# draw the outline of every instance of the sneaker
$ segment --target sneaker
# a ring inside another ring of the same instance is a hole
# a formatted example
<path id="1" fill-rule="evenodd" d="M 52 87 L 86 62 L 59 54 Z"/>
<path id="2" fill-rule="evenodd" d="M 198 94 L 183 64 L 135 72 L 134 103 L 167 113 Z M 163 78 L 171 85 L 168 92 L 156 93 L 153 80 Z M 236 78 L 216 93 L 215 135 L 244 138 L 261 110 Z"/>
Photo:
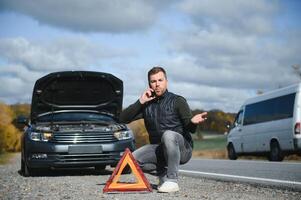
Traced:
<path id="1" fill-rule="evenodd" d="M 157 189 L 159 189 L 166 180 L 166 176 L 159 176 L 158 179 L 158 184 Z"/>
<path id="2" fill-rule="evenodd" d="M 158 188 L 158 192 L 167 193 L 179 191 L 179 188 L 178 183 L 170 181 L 166 181 Z"/>

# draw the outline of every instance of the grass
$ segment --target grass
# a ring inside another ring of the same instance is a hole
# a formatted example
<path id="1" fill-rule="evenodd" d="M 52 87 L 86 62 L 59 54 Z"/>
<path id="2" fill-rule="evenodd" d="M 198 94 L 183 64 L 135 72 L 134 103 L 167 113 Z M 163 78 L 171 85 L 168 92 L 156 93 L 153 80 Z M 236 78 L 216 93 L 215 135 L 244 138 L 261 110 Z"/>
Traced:
<path id="1" fill-rule="evenodd" d="M 193 153 L 193 157 L 199 157 L 215 159 L 225 159 L 227 158 L 226 147 L 226 140 L 227 142 L 226 136 L 222 135 L 217 135 L 213 136 L 207 135 L 203 135 L 203 139 L 201 140 L 194 140 L 194 146 Z"/>
<path id="2" fill-rule="evenodd" d="M 220 135 L 215 137 L 209 138 L 204 137 L 204 139 L 199 141 L 197 140 L 194 141 L 194 149 L 195 151 L 206 150 L 225 150 L 226 146 L 226 142 L 227 140 L 225 136 L 224 135 Z"/>

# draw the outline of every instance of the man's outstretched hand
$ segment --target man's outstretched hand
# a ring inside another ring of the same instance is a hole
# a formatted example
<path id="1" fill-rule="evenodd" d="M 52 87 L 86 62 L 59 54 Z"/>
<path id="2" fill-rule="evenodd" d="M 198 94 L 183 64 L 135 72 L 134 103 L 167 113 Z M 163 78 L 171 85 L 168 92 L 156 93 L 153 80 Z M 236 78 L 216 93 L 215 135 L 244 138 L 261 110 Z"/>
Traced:
<path id="1" fill-rule="evenodd" d="M 191 118 L 191 122 L 194 124 L 199 124 L 205 121 L 207 118 L 206 119 L 207 112 L 203 112 L 203 113 L 198 114 Z"/>

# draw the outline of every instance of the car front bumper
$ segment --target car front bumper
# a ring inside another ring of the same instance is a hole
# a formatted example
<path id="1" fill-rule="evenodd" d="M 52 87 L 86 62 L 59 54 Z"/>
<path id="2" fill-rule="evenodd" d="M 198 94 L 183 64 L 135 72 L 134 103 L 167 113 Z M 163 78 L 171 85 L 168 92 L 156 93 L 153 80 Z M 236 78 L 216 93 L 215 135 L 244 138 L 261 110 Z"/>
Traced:
<path id="1" fill-rule="evenodd" d="M 124 140 L 111 143 L 93 144 L 59 144 L 47 142 L 37 142 L 29 140 L 25 144 L 24 154 L 25 160 L 29 168 L 54 168 L 77 167 L 90 167 L 104 165 L 111 165 L 113 166 L 117 164 L 126 148 L 129 148 L 132 152 L 135 148 L 133 140 Z"/>

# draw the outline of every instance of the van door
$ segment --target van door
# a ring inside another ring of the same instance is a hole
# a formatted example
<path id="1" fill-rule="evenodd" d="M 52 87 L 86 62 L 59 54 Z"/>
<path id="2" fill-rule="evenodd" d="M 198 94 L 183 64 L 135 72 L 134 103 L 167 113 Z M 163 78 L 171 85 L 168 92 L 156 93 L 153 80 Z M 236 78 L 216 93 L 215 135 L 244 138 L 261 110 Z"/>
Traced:
<path id="1" fill-rule="evenodd" d="M 259 107 L 258 109 L 258 103 L 254 104 L 250 104 L 245 106 L 245 110 L 244 114 L 243 125 L 244 129 L 243 130 L 242 136 L 243 144 L 242 142 L 243 151 L 246 153 L 256 152 L 258 144 L 258 125 L 257 120 L 258 113 L 267 108 L 263 107 Z"/>
<path id="2" fill-rule="evenodd" d="M 258 134 L 259 134 L 257 129 L 258 129 L 257 125 L 245 125 L 244 128 L 242 135 L 243 144 L 242 142 L 243 151 L 246 153 L 257 152 L 258 142 L 259 144 L 258 137 L 259 137 Z"/>
<path id="3" fill-rule="evenodd" d="M 242 136 L 242 126 L 243 110 L 240 110 L 237 114 L 231 130 L 229 136 L 228 136 L 230 141 L 232 141 L 236 153 L 242 153 L 243 151 L 241 147 L 242 147 L 242 141 L 243 143 Z"/>

